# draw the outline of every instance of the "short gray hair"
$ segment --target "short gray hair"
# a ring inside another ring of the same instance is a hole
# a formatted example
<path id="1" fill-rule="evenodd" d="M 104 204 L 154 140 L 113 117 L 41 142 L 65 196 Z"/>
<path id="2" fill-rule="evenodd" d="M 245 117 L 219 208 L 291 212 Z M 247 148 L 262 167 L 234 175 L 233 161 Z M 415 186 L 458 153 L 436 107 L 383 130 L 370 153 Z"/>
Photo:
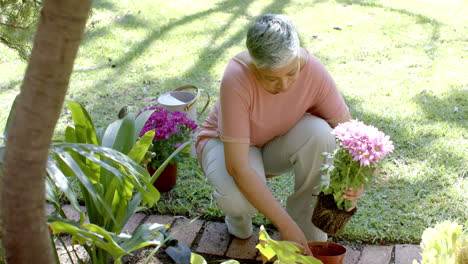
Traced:
<path id="1" fill-rule="evenodd" d="M 259 17 L 255 23 L 248 29 L 246 45 L 256 67 L 263 69 L 268 69 L 273 70 L 285 66 L 293 59 L 298 56 L 300 45 L 296 30 L 293 24 L 285 15 L 266 14 Z"/>

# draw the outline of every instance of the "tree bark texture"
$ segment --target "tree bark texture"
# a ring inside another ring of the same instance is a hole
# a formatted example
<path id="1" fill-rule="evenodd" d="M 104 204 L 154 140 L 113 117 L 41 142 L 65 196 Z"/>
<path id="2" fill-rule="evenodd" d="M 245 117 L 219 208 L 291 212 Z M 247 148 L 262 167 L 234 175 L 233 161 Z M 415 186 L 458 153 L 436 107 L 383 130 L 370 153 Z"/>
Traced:
<path id="1" fill-rule="evenodd" d="M 45 171 L 49 148 L 54 129 L 62 108 L 74 62 L 89 12 L 92 0 L 46 0 L 42 9 L 39 23 L 34 42 L 33 48 L 9 131 L 7 139 L 4 161 L 4 170 L 2 198 L 3 234 L 3 240 L 8 263 L 40 263 L 49 264 L 54 262 L 45 212 Z"/>

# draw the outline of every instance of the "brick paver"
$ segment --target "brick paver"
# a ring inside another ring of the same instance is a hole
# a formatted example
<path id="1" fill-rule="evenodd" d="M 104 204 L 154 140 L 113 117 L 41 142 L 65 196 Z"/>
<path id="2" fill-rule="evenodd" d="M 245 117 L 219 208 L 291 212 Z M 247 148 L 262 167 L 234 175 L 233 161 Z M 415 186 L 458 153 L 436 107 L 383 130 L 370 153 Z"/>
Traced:
<path id="1" fill-rule="evenodd" d="M 127 232 L 131 234 L 135 231 L 135 229 L 139 226 L 141 222 L 146 216 L 145 214 L 137 213 L 133 215 L 132 215 L 128 221 L 127 222 L 127 223 L 122 230 L 122 232 Z"/>
<path id="2" fill-rule="evenodd" d="M 391 255 L 393 248 L 393 246 L 366 246 L 363 250 L 360 258 L 358 264 L 389 264 L 391 260 Z"/>
<path id="3" fill-rule="evenodd" d="M 156 223 L 164 225 L 172 225 L 175 219 L 176 218 L 172 216 L 160 215 L 152 215 L 144 222 L 147 223 Z"/>
<path id="4" fill-rule="evenodd" d="M 345 246 L 347 245 L 343 246 L 346 248 L 346 254 L 343 263 L 346 264 L 356 264 L 358 261 L 361 253 L 362 252 L 349 246 Z"/>
<path id="5" fill-rule="evenodd" d="M 407 263 L 411 264 L 414 259 L 421 261 L 422 257 L 421 256 L 421 250 L 419 245 L 412 245 L 405 244 L 401 245 L 396 245 L 395 248 L 395 264 L 407 264 Z"/>
<path id="6" fill-rule="evenodd" d="M 227 249 L 230 239 L 230 235 L 227 230 L 225 223 L 211 222 L 206 222 L 204 231 L 196 249 L 196 252 L 204 254 L 207 254 L 219 256 L 223 256 Z"/>
<path id="7" fill-rule="evenodd" d="M 250 238 L 246 239 L 242 239 L 234 238 L 229 246 L 226 256 L 230 258 L 241 259 L 251 260 L 256 258 L 258 251 L 259 250 L 255 248 L 258 242 L 258 236 L 259 230 L 255 229 L 252 236 Z"/>
<path id="8" fill-rule="evenodd" d="M 191 222 L 192 220 L 184 217 L 180 217 L 175 221 L 173 225 L 170 229 L 170 233 L 171 237 L 172 237 L 180 242 L 185 244 L 189 247 L 191 247 L 194 241 L 201 229 L 205 221 L 199 220 L 195 220 Z"/>
<path id="9" fill-rule="evenodd" d="M 234 237 L 229 234 L 224 223 L 203 221 L 204 220 L 194 220 L 183 217 L 162 215 L 153 215 L 148 217 L 145 223 L 156 223 L 166 225 L 171 225 L 169 231 L 172 237 L 193 248 L 194 252 L 221 257 L 230 258 L 241 260 L 249 260 L 256 259 L 261 261 L 261 257 L 256 247 L 258 243 L 258 228 L 256 228 L 253 235 L 248 239 L 242 240 Z M 421 261 L 421 250 L 419 245 L 414 245 L 402 244 L 393 246 L 376 246 L 368 245 L 361 250 L 345 245 L 347 252 L 343 264 L 411 264 L 414 259 Z M 131 233 L 135 230 L 146 216 L 145 214 L 137 213 L 130 218 L 123 230 Z M 62 207 L 68 218 L 79 222 L 79 213 L 73 209 L 72 205 L 66 205 Z M 64 263 L 70 263 L 62 245 L 57 245 L 60 260 Z M 139 252 L 136 259 L 132 259 L 138 263 L 144 263 L 146 259 L 143 259 L 145 250 L 151 250 L 154 248 L 149 248 Z M 46 214 L 50 215 L 56 210 L 52 204 L 46 203 Z M 270 231 L 270 236 L 276 240 L 280 240 L 280 234 L 276 231 Z M 149 263 L 156 264 L 162 264 L 162 262 L 155 257 Z M 392 251 L 395 250 L 394 259 L 392 259 Z M 84 206 L 80 206 L 84 212 L 86 210 Z M 89 222 L 87 215 L 85 221 Z"/>

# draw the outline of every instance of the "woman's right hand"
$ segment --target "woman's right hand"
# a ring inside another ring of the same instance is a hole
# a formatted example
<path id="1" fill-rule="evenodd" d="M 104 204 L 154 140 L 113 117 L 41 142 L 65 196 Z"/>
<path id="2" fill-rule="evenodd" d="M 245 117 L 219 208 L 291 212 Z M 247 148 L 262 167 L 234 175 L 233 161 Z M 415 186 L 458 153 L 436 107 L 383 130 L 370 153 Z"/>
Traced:
<path id="1" fill-rule="evenodd" d="M 308 246 L 308 243 L 306 238 L 303 232 L 295 222 L 291 220 L 291 222 L 287 224 L 282 227 L 280 227 L 279 231 L 281 235 L 281 240 L 293 242 L 303 247 L 305 251 L 306 252 L 301 252 L 299 253 L 304 253 L 305 255 L 312 256 L 312 254 Z"/>

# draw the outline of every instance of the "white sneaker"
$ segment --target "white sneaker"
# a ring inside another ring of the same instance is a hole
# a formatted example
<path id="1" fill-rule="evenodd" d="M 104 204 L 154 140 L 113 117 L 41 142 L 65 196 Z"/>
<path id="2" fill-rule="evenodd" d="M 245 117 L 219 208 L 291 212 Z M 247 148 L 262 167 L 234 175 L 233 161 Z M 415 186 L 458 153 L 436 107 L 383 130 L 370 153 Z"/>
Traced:
<path id="1" fill-rule="evenodd" d="M 226 216 L 225 218 L 225 222 L 229 233 L 236 237 L 240 239 L 246 239 L 250 237 L 252 235 L 253 231 L 252 223 L 251 218 L 237 217 Z"/>

